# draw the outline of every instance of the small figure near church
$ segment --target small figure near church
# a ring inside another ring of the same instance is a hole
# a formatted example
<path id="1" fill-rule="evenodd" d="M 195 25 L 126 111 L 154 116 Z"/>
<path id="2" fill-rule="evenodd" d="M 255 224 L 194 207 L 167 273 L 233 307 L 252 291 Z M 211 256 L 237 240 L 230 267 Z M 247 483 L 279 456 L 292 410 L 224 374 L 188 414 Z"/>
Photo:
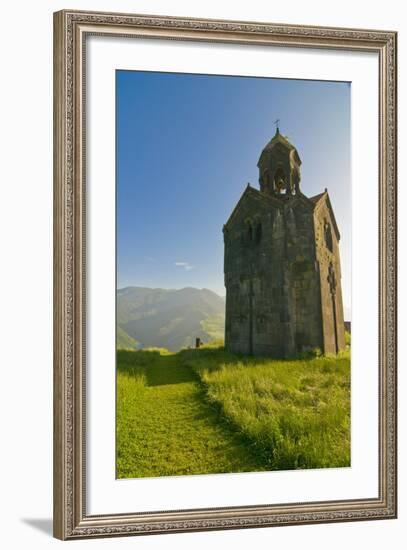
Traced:
<path id="1" fill-rule="evenodd" d="M 296 149 L 279 131 L 278 125 L 275 135 L 262 151 L 258 162 L 260 191 L 248 185 L 223 228 L 225 249 L 224 266 L 226 293 L 225 345 L 227 350 L 236 353 L 277 357 L 289 357 L 314 348 L 320 348 L 323 353 L 337 353 L 345 347 L 339 244 L 340 236 L 327 189 L 322 193 L 312 197 L 305 196 L 300 189 L 300 158 Z"/>

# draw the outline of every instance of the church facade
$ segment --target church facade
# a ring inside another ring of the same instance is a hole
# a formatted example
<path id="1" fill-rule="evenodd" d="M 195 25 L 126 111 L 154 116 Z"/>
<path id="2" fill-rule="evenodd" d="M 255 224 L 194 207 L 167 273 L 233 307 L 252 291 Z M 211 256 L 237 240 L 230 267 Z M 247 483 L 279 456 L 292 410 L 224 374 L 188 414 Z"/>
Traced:
<path id="1" fill-rule="evenodd" d="M 301 160 L 295 147 L 277 129 L 276 134 L 262 151 L 258 162 L 260 191 L 248 185 L 223 228 L 224 242 L 224 270 L 226 293 L 225 345 L 230 352 L 277 357 L 289 357 L 310 349 L 319 348 L 325 353 L 336 353 L 345 348 L 345 340 L 339 247 L 340 236 L 327 189 L 319 195 L 307 197 L 300 190 L 300 172 Z"/>

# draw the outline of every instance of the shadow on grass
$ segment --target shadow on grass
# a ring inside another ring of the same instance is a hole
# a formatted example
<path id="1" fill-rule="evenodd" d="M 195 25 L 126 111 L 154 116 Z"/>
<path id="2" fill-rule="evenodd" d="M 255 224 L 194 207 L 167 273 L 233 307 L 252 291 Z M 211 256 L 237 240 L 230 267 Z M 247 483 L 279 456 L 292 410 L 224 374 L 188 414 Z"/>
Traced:
<path id="1" fill-rule="evenodd" d="M 335 358 L 339 360 L 345 358 L 349 358 L 349 350 L 340 352 L 336 355 L 322 355 L 319 350 L 311 350 L 288 357 L 246 355 L 239 353 L 233 353 L 226 351 L 224 347 L 211 347 L 209 346 L 198 349 L 184 349 L 178 352 L 178 356 L 183 364 L 190 362 L 204 365 L 206 369 L 212 372 L 229 366 L 241 365 L 248 366 L 259 366 L 272 363 L 285 364 L 292 366 L 306 362 L 310 364 L 315 360 L 319 359 L 330 361 Z"/>
<path id="2" fill-rule="evenodd" d="M 136 395 L 134 400 L 119 403 L 120 419 L 119 437 L 120 461 L 118 478 L 219 473 L 253 471 L 263 471 L 267 469 L 267 463 L 254 446 L 240 431 L 223 416 L 220 405 L 210 401 L 198 375 L 184 359 L 184 351 L 173 354 L 154 350 L 126 351 L 120 350 L 117 354 L 117 371 L 129 377 L 143 377 L 143 382 L 148 388 Z M 186 350 L 195 357 L 201 357 L 203 350 Z M 121 383 L 125 385 L 127 381 L 122 379 Z"/>
<path id="3" fill-rule="evenodd" d="M 138 375 L 143 374 L 146 378 L 147 386 L 157 386 L 179 384 L 198 381 L 198 377 L 189 367 L 184 365 L 179 362 L 179 354 L 162 354 L 158 351 L 130 351 L 120 350 L 117 354 L 117 367 L 118 371 L 131 375 Z"/>
<path id="4" fill-rule="evenodd" d="M 212 372 L 227 366 L 233 366 L 237 364 L 260 366 L 275 361 L 279 363 L 286 363 L 292 366 L 305 361 L 311 361 L 317 357 L 310 354 L 305 354 L 290 358 L 275 358 L 255 356 L 245 356 L 241 354 L 233 354 L 220 347 L 209 347 L 197 349 L 185 349 L 175 353 L 156 350 L 117 350 L 117 371 L 135 376 L 144 374 L 148 386 L 156 386 L 178 384 L 196 381 L 200 381 L 198 373 L 199 365 Z M 195 364 L 195 369 L 191 367 L 191 362 Z M 336 358 L 341 359 L 341 353 Z M 329 356 L 324 358 L 329 360 Z"/>
<path id="5" fill-rule="evenodd" d="M 348 386 L 349 354 L 335 357 L 296 358 L 278 360 L 262 357 L 250 357 L 228 353 L 223 347 L 186 349 L 176 353 L 169 353 L 163 350 L 118 351 L 117 372 L 127 375 L 119 378 L 123 387 L 134 382 L 126 377 L 142 378 L 141 387 L 150 386 L 149 390 L 136 392 L 134 400 L 123 401 L 121 426 L 123 437 L 120 477 L 146 477 L 168 475 L 338 467 L 348 466 L 349 433 L 346 408 L 349 398 Z M 246 375 L 244 370 L 246 366 L 251 367 Z M 291 374 L 285 367 L 294 369 Z M 312 378 L 315 369 L 315 385 Z M 150 460 L 154 454 L 156 463 Z M 155 390 L 153 386 L 164 386 Z M 343 440 L 339 446 L 338 437 Z"/>
<path id="6" fill-rule="evenodd" d="M 270 360 L 266 358 L 250 357 L 227 352 L 222 348 L 203 348 L 199 349 L 187 349 L 182 350 L 177 353 L 163 353 L 158 350 L 117 350 L 117 371 L 131 376 L 144 375 L 148 386 L 157 386 L 179 384 L 191 382 L 195 381 L 199 382 L 199 375 L 188 365 L 188 359 L 200 359 L 208 361 L 209 370 L 216 370 L 225 364 L 231 365 L 243 362 L 247 365 L 255 361 L 257 365 Z"/>

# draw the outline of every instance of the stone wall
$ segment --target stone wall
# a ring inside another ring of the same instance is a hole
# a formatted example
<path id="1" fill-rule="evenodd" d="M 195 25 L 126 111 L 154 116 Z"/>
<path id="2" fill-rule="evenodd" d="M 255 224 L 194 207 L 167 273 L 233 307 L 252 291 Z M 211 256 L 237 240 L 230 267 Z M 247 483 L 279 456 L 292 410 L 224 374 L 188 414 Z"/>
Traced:
<path id="1" fill-rule="evenodd" d="M 322 347 L 321 307 L 318 264 L 316 260 L 313 215 L 313 207 L 300 197 L 284 202 L 264 196 L 254 189 L 248 191 L 236 214 L 225 229 L 225 250 L 226 326 L 225 344 L 230 351 L 257 355 L 290 356 L 309 348 Z"/>
<path id="2" fill-rule="evenodd" d="M 338 235 L 334 227 L 330 209 L 325 199 L 315 208 L 314 218 L 316 238 L 316 251 L 320 274 L 320 279 L 323 340 L 323 344 L 322 348 L 325 353 L 335 353 L 345 348 L 345 336 L 343 307 L 341 285 L 341 273 L 339 247 Z M 330 269 L 332 273 L 330 276 Z"/>

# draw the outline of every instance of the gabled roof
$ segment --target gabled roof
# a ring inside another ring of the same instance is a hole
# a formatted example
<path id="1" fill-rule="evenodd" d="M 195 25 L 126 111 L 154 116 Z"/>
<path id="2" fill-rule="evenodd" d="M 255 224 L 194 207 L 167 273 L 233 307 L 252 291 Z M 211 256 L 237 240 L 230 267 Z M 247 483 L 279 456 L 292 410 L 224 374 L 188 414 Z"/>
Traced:
<path id="1" fill-rule="evenodd" d="M 312 197 L 309 197 L 309 201 L 310 199 L 314 204 L 318 203 L 319 200 L 324 196 L 325 192 L 318 194 Z"/>
<path id="2" fill-rule="evenodd" d="M 236 215 L 240 208 L 243 202 L 250 196 L 256 200 L 260 200 L 264 203 L 266 203 L 269 207 L 273 206 L 280 209 L 283 205 L 280 198 L 267 194 L 253 187 L 248 184 L 224 226 L 226 227 L 233 219 Z M 293 205 L 299 202 L 301 202 L 306 206 L 312 210 L 315 208 L 314 204 L 305 196 L 300 192 L 290 199 Z"/>
<path id="3" fill-rule="evenodd" d="M 332 221 L 338 242 L 340 239 L 340 235 L 336 220 L 327 189 L 322 193 L 321 193 L 309 198 L 310 201 L 312 201 L 316 208 L 325 201 L 331 216 Z"/>
<path id="4" fill-rule="evenodd" d="M 278 206 L 278 200 L 268 195 L 253 187 L 248 184 L 224 226 L 226 227 L 232 220 L 235 216 L 244 200 L 250 196 L 257 200 L 261 200 L 269 203 Z"/>

